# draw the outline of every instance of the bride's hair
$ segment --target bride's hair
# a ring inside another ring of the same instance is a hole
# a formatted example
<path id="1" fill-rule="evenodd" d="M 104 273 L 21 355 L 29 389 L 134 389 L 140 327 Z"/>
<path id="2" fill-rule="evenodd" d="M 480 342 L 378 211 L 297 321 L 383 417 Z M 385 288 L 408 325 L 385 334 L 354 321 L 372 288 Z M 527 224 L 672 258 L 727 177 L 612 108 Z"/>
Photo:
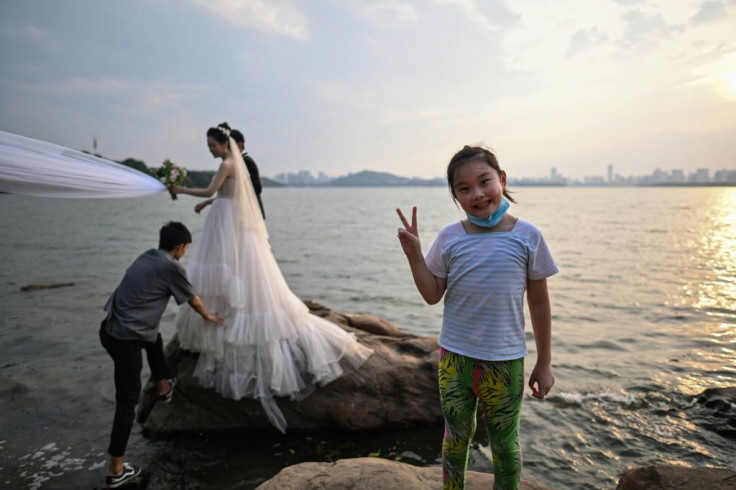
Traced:
<path id="1" fill-rule="evenodd" d="M 207 137 L 211 137 L 221 144 L 228 142 L 230 134 L 231 129 L 227 122 L 223 122 L 216 127 L 210 127 L 207 132 Z"/>

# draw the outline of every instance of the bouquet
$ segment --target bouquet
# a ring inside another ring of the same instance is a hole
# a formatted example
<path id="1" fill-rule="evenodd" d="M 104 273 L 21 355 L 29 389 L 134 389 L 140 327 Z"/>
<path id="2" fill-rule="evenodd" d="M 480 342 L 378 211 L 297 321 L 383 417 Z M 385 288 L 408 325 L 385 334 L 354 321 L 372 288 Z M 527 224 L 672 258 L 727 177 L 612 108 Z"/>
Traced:
<path id="1" fill-rule="evenodd" d="M 186 168 L 176 165 L 167 158 L 159 168 L 150 170 L 153 176 L 163 183 L 167 188 L 173 185 L 181 185 L 184 181 L 187 174 Z M 177 195 L 171 194 L 173 200 L 177 200 Z"/>

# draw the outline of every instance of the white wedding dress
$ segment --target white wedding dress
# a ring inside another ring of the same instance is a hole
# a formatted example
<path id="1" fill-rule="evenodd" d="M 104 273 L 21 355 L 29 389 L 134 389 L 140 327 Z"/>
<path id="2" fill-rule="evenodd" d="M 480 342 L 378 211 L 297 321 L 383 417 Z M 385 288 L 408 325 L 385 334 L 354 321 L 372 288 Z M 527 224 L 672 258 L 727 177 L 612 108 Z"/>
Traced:
<path id="1" fill-rule="evenodd" d="M 266 230 L 245 165 L 238 153 L 235 158 L 236 176 L 224 181 L 205 219 L 201 232 L 195 239 L 189 254 L 187 270 L 190 280 L 209 311 L 219 313 L 225 320 L 223 328 L 208 324 L 187 304 L 180 309 L 176 321 L 179 342 L 183 348 L 200 353 L 194 373 L 204 387 L 213 388 L 223 396 L 238 400 L 244 397 L 259 399 L 270 421 L 281 431 L 285 432 L 286 422 L 273 396 L 302 399 L 314 390 L 315 385 L 323 386 L 342 375 L 341 359 L 357 369 L 373 351 L 358 343 L 354 335 L 326 320 L 311 314 L 306 306 L 289 288 L 271 251 Z"/>

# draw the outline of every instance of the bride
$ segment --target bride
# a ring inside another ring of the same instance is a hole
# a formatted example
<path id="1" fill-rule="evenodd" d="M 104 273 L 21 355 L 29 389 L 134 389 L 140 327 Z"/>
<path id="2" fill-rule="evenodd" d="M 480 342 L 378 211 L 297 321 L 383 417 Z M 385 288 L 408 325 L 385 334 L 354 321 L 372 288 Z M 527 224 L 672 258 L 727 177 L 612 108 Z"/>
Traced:
<path id="1" fill-rule="evenodd" d="M 281 432 L 285 431 L 286 421 L 273 396 L 288 396 L 296 401 L 312 393 L 316 384 L 322 386 L 342 376 L 341 358 L 357 369 L 373 352 L 359 343 L 354 336 L 331 322 L 310 314 L 303 302 L 289 289 L 271 251 L 266 228 L 246 167 L 226 122 L 207 131 L 207 145 L 213 157 L 223 159 L 208 188 L 170 187 L 170 193 L 206 197 L 217 195 L 205 220 L 199 238 L 192 246 L 187 267 L 188 276 L 209 311 L 216 311 L 226 319 L 223 329 L 206 324 L 191 308 L 181 308 L 176 320 L 179 342 L 183 348 L 201 353 L 194 372 L 203 387 L 213 388 L 223 396 L 238 400 L 244 397 L 259 399 L 268 418 Z"/>

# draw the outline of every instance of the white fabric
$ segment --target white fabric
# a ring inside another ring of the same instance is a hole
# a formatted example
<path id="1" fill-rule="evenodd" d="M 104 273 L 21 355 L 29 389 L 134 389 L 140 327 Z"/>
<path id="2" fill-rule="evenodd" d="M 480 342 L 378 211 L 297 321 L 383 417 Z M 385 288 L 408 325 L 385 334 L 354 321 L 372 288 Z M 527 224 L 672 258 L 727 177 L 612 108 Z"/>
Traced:
<path id="1" fill-rule="evenodd" d="M 248 173 L 240 155 L 235 152 L 235 178 L 225 180 L 205 219 L 200 235 L 195 239 L 188 257 L 188 276 L 209 311 L 216 312 L 225 318 L 225 325 L 219 328 L 207 323 L 187 305 L 180 309 L 176 321 L 179 341 L 183 348 L 201 353 L 194 372 L 203 387 L 213 388 L 223 396 L 238 400 L 244 397 L 259 399 L 269 420 L 283 433 L 287 424 L 273 396 L 287 396 L 293 399 L 301 399 L 313 391 L 315 385 L 322 386 L 338 378 L 343 372 L 340 362 L 343 358 L 354 368 L 359 367 L 373 351 L 358 343 L 354 336 L 331 322 L 310 314 L 307 307 L 289 288 L 270 249 L 265 226 Z M 236 148 L 234 140 L 230 139 L 230 148 Z"/>
<path id="2" fill-rule="evenodd" d="M 268 240 L 268 235 L 266 225 L 260 210 L 260 206 L 251 182 L 248 170 L 233 138 L 229 138 L 230 147 L 237 150 L 231 152 L 234 162 L 234 173 L 233 202 L 239 218 L 240 224 L 247 229 L 252 230 L 260 238 Z"/>
<path id="3" fill-rule="evenodd" d="M 166 190 L 165 186 L 153 177 L 139 171 L 111 161 L 50 143 L 0 131 L 0 192 L 47 197 L 76 198 L 120 198 L 145 196 Z"/>

